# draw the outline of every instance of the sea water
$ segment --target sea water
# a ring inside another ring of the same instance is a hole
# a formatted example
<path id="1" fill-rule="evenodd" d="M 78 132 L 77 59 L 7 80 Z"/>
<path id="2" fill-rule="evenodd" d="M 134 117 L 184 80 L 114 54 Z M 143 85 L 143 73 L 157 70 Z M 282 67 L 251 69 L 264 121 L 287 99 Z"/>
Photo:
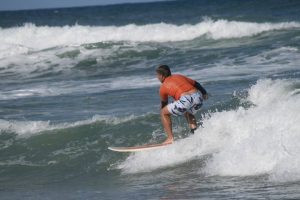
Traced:
<path id="1" fill-rule="evenodd" d="M 300 1 L 209 1 L 187 0 L 90 7 L 0 12 L 0 199 L 300 199 L 300 114 Z M 200 126 L 192 136 L 183 117 L 173 117 L 175 143 L 164 148 L 136 153 L 118 153 L 107 150 L 108 146 L 130 146 L 163 142 L 166 137 L 159 117 L 160 101 L 158 93 L 160 84 L 156 77 L 155 68 L 162 64 L 169 65 L 173 73 L 179 73 L 190 77 L 201 83 L 209 93 L 209 97 L 196 117 Z"/>

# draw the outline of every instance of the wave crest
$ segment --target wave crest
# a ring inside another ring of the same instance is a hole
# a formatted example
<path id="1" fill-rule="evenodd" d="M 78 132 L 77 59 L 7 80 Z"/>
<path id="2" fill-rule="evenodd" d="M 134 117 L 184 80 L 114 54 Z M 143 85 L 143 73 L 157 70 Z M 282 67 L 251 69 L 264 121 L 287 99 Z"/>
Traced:
<path id="1" fill-rule="evenodd" d="M 45 131 L 49 131 L 59 129 L 65 129 L 80 126 L 92 124 L 98 122 L 103 122 L 109 124 L 117 124 L 125 122 L 132 120 L 136 118 L 136 116 L 132 115 L 124 117 L 113 117 L 97 115 L 95 115 L 90 119 L 75 122 L 65 123 L 54 124 L 49 121 L 26 121 L 6 120 L 0 119 L 0 133 L 3 132 L 9 132 L 14 133 L 20 136 L 29 136 Z"/>
<path id="2" fill-rule="evenodd" d="M 242 21 L 229 21 L 224 19 L 214 20 L 208 18 L 203 21 L 194 25 L 189 24 L 177 25 L 163 23 L 155 24 L 139 25 L 131 24 L 123 26 L 84 26 L 80 25 L 57 27 L 39 26 L 29 23 L 25 24 L 24 26 L 4 29 L 0 29 L 0 58 L 21 53 L 26 53 L 33 50 L 38 50 L 61 46 L 68 46 L 86 44 L 86 43 L 126 41 L 137 42 L 172 42 L 190 40 L 203 36 L 205 36 L 210 39 L 218 40 L 219 39 L 238 38 L 248 36 L 252 36 L 267 31 L 300 28 L 300 23 L 296 22 L 270 23 L 240 22 Z"/>

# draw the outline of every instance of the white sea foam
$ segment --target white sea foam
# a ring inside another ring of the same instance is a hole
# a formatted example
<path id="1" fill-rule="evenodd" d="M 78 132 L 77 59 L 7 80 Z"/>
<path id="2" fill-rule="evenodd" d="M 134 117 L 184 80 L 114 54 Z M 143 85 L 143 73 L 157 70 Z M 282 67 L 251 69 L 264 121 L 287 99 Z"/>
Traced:
<path id="1" fill-rule="evenodd" d="M 132 154 L 123 162 L 118 166 L 125 173 L 132 173 L 150 171 L 163 167 L 176 165 L 206 154 L 212 154 L 212 156 L 207 162 L 205 167 L 198 170 L 209 175 L 232 176 L 248 176 L 264 174 L 268 174 L 273 181 L 288 181 L 300 179 L 300 157 L 299 159 L 300 148 L 299 144 L 300 140 L 300 117 L 299 113 L 300 98 L 299 89 L 294 88 L 300 83 L 293 80 L 274 80 L 267 79 L 259 81 L 249 89 L 249 97 L 246 99 L 255 105 L 247 109 L 241 107 L 236 110 L 218 112 L 212 113 L 210 117 L 204 120 L 204 128 L 197 130 L 195 134 L 185 139 L 180 140 L 165 148 L 153 151 L 148 151 Z"/>
<path id="2" fill-rule="evenodd" d="M 9 132 L 17 134 L 20 136 L 29 136 L 45 131 L 53 130 L 58 129 L 63 129 L 90 124 L 97 122 L 104 122 L 110 124 L 117 124 L 125 122 L 133 119 L 137 117 L 133 115 L 132 115 L 125 117 L 118 117 L 106 116 L 96 115 L 89 119 L 75 122 L 63 123 L 56 124 L 52 123 L 49 121 L 24 121 L 8 120 L 0 119 L 0 133 L 3 132 Z"/>
<path id="3" fill-rule="evenodd" d="M 157 24 L 139 25 L 131 24 L 123 26 L 83 26 L 79 25 L 59 27 L 39 26 L 30 23 L 20 27 L 8 28 L 0 28 L 0 59 L 9 56 L 25 53 L 32 51 L 45 49 L 62 46 L 68 46 L 99 42 L 118 41 L 147 42 L 162 42 L 191 40 L 201 36 L 205 36 L 212 39 L 237 38 L 248 36 L 252 36 L 267 31 L 300 28 L 300 23 L 294 22 L 272 23 L 258 23 L 250 22 L 230 21 L 221 19 L 217 20 L 206 19 L 203 21 L 194 25 L 189 24 L 177 25 L 162 23 Z"/>

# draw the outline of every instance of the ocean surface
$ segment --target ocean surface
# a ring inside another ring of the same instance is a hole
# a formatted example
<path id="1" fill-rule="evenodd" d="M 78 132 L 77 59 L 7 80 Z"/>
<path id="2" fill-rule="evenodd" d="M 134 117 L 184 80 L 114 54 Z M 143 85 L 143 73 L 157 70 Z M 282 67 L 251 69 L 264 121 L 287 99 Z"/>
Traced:
<path id="1" fill-rule="evenodd" d="M 300 0 L 249 1 L 201 0 L 183 0 L 151 3 L 140 3 L 90 7 L 0 12 L 0 200 L 21 199 L 300 199 Z M 107 150 L 108 146 L 130 146 L 162 142 L 166 138 L 159 117 L 160 102 L 158 94 L 160 83 L 156 78 L 155 69 L 160 64 L 168 64 L 174 73 L 184 74 L 198 81 L 207 89 L 209 96 L 196 120 L 203 125 L 192 136 L 183 117 L 172 118 L 176 143 L 161 149 L 136 153 L 118 153 Z"/>

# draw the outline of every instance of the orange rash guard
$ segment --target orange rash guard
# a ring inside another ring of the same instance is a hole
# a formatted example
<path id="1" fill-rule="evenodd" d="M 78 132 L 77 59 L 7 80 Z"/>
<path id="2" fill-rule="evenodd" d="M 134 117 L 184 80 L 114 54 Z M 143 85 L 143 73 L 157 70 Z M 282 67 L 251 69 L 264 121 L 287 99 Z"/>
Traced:
<path id="1" fill-rule="evenodd" d="M 196 88 L 194 85 L 195 85 L 195 81 L 189 78 L 182 75 L 176 74 L 174 75 L 172 75 L 166 78 L 165 79 L 160 88 L 160 94 L 161 100 L 166 101 L 168 100 L 168 96 L 170 96 L 174 98 L 176 100 L 180 99 L 181 95 L 182 94 Z"/>

